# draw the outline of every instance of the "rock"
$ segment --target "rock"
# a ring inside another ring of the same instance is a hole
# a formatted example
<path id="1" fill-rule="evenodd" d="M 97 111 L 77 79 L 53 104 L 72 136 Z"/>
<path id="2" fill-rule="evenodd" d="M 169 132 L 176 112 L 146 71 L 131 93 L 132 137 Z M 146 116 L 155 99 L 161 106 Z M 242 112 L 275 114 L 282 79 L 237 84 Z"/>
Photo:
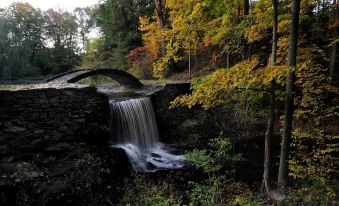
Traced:
<path id="1" fill-rule="evenodd" d="M 161 158 L 161 156 L 160 155 L 155 153 L 151 153 L 151 156 L 154 158 Z"/>
<path id="2" fill-rule="evenodd" d="M 67 189 L 67 185 L 61 180 L 63 179 L 58 179 L 54 180 L 50 180 L 53 182 L 42 185 L 42 187 L 38 190 L 44 191 L 43 194 L 44 199 L 53 199 L 58 198 L 55 196 L 58 196 L 62 194 Z"/>
<path id="3" fill-rule="evenodd" d="M 9 132 L 18 133 L 22 132 L 26 130 L 26 128 L 22 127 L 12 126 L 4 130 L 5 131 Z"/>
<path id="4" fill-rule="evenodd" d="M 21 146 L 20 145 L 19 149 L 24 152 L 28 152 L 33 151 L 36 149 L 35 147 L 30 145 L 25 145 L 25 144 Z"/>
<path id="5" fill-rule="evenodd" d="M 16 205 L 16 196 L 17 190 L 16 192 L 15 186 L 11 185 L 0 185 L 0 205 Z"/>
<path id="6" fill-rule="evenodd" d="M 278 201 L 278 202 L 283 200 L 285 199 L 285 195 L 279 191 L 275 190 L 271 190 L 269 193 L 269 196 L 276 201 Z"/>
<path id="7" fill-rule="evenodd" d="M 2 154 L 3 155 L 8 153 L 8 149 L 9 150 L 7 145 L 1 145 L 0 148 L 0 154 Z"/>
<path id="8" fill-rule="evenodd" d="M 70 144 L 64 143 L 60 143 L 52 146 L 50 146 L 44 149 L 45 151 L 50 152 L 61 152 L 66 150 L 70 150 L 71 146 Z"/>
<path id="9" fill-rule="evenodd" d="M 14 156 L 8 156 L 10 157 L 5 157 L 4 156 L 3 161 L 8 162 L 12 162 L 14 160 Z"/>
<path id="10" fill-rule="evenodd" d="M 14 124 L 10 121 L 5 121 L 4 124 L 5 127 L 10 127 Z"/>
<path id="11" fill-rule="evenodd" d="M 36 139 L 31 142 L 31 146 L 36 146 L 42 143 L 43 141 L 43 140 L 39 138 L 40 139 Z"/>
<path id="12" fill-rule="evenodd" d="M 59 95 L 59 92 L 57 90 L 53 90 L 51 91 L 47 91 L 46 93 L 47 97 L 53 97 Z"/>
<path id="13" fill-rule="evenodd" d="M 34 133 L 36 134 L 40 134 L 44 132 L 44 130 L 43 130 L 37 129 L 39 130 L 35 130 Z"/>
<path id="14" fill-rule="evenodd" d="M 66 126 L 62 126 L 57 129 L 60 131 L 68 131 L 70 129 Z"/>
<path id="15" fill-rule="evenodd" d="M 0 142 L 1 142 L 7 139 L 9 137 L 1 132 L 0 133 Z"/>

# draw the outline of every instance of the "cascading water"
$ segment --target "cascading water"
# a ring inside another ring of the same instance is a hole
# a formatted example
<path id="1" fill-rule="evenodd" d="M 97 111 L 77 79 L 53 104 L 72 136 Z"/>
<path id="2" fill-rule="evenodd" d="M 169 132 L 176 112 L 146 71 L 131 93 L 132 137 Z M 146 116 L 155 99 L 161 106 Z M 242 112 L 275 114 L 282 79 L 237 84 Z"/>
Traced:
<path id="1" fill-rule="evenodd" d="M 169 153 L 165 145 L 159 142 L 159 137 L 154 113 L 151 101 L 147 96 L 142 98 L 132 99 L 122 101 L 110 100 L 110 122 L 111 136 L 115 144 L 111 147 L 115 147 L 124 149 L 134 169 L 137 171 L 151 172 L 163 169 L 176 169 L 184 167 L 184 157 L 181 155 L 174 155 Z"/>

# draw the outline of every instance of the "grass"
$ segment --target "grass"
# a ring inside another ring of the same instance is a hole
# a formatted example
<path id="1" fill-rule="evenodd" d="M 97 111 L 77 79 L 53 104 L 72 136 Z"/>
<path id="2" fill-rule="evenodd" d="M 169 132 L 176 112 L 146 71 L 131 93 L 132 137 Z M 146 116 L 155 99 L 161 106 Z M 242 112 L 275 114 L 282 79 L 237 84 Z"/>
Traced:
<path id="1" fill-rule="evenodd" d="M 22 84 L 18 85 L 0 85 L 0 90 L 17 90 L 21 89 L 28 88 L 31 86 L 29 85 Z"/>

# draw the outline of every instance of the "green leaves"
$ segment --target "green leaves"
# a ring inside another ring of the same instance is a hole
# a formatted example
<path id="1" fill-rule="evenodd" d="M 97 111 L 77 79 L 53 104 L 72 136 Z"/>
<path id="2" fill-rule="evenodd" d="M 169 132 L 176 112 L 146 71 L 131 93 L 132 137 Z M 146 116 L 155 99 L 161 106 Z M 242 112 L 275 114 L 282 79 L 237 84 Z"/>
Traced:
<path id="1" fill-rule="evenodd" d="M 196 168 L 201 169 L 205 172 L 209 173 L 214 172 L 219 172 L 225 162 L 225 161 L 232 162 L 238 162 L 244 160 L 239 153 L 234 154 L 232 150 L 233 146 L 230 140 L 226 138 L 217 138 L 211 139 L 208 143 L 208 149 L 198 150 L 200 149 L 195 149 L 186 153 L 185 156 L 188 162 L 194 165 Z"/>
<path id="2" fill-rule="evenodd" d="M 217 164 L 215 160 L 207 150 L 202 150 L 194 149 L 194 150 L 185 154 L 185 156 L 188 162 L 194 165 L 196 168 L 201 169 L 206 172 L 214 172 L 220 170 L 221 166 Z"/>

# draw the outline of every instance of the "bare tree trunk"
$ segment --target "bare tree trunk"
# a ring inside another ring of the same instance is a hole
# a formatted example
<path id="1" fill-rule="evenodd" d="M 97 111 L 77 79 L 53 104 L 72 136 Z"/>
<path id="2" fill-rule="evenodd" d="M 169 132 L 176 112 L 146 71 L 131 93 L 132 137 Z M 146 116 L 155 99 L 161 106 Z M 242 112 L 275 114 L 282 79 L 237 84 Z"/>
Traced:
<path id="1" fill-rule="evenodd" d="M 246 17 L 249 13 L 249 0 L 244 0 L 244 14 Z"/>
<path id="2" fill-rule="evenodd" d="M 270 91 L 269 116 L 267 130 L 265 136 L 265 146 L 264 167 L 264 171 L 262 184 L 262 188 L 261 189 L 263 193 L 265 189 L 268 194 L 271 190 L 270 181 L 270 177 L 271 157 L 271 142 L 273 138 L 274 132 L 275 112 L 275 95 L 276 83 L 274 79 L 271 82 Z"/>
<path id="3" fill-rule="evenodd" d="M 237 22 L 239 25 L 240 21 L 240 15 L 241 11 L 240 2 L 237 9 Z"/>
<path id="4" fill-rule="evenodd" d="M 155 7 L 155 11 L 158 18 L 159 24 L 159 26 L 162 33 L 164 26 L 164 16 L 163 9 L 162 0 L 154 0 Z M 166 52 L 166 47 L 164 38 L 162 34 L 161 35 L 161 52 L 162 56 L 165 56 Z"/>
<path id="5" fill-rule="evenodd" d="M 195 45 L 195 65 L 194 66 L 196 70 L 198 67 L 198 56 L 197 45 Z"/>
<path id="6" fill-rule="evenodd" d="M 248 43 L 247 45 L 247 41 L 244 37 L 243 39 L 243 58 L 242 58 L 243 60 L 248 59 L 249 59 L 249 55 L 250 57 L 249 52 L 250 54 Z M 249 0 L 245 0 L 243 1 L 244 5 L 243 11 L 244 13 L 245 18 L 249 13 Z"/>
<path id="7" fill-rule="evenodd" d="M 278 22 L 278 0 L 272 0 L 273 10 L 273 27 L 272 44 L 272 60 L 271 65 L 274 66 L 276 62 L 277 48 L 277 44 L 278 38 L 277 34 Z"/>
<path id="8" fill-rule="evenodd" d="M 338 63 L 338 56 L 337 51 L 338 43 L 334 43 L 332 46 L 332 49 L 330 63 L 330 84 L 334 86 L 339 86 L 339 78 Z"/>
<path id="9" fill-rule="evenodd" d="M 332 50 L 330 60 L 330 84 L 334 86 L 339 86 L 339 80 L 338 61 L 338 56 L 337 52 L 338 48 L 338 43 L 336 42 L 334 42 L 332 46 Z M 336 41 L 337 36 L 338 38 L 339 29 L 339 25 L 337 25 L 339 21 L 339 7 L 336 0 L 333 0 L 334 18 L 334 41 Z"/>
<path id="10" fill-rule="evenodd" d="M 278 180 L 278 184 L 280 188 L 285 189 L 287 184 L 288 168 L 288 161 L 290 142 L 291 134 L 292 130 L 293 112 L 293 108 L 294 96 L 293 92 L 294 88 L 293 88 L 295 76 L 296 62 L 297 51 L 298 33 L 299 18 L 300 8 L 300 0 L 293 0 L 292 11 L 291 27 L 289 41 L 288 63 L 290 67 L 287 75 L 286 82 L 285 110 L 284 126 L 283 130 L 283 134 L 281 146 L 280 160 L 279 169 Z"/>
<path id="11" fill-rule="evenodd" d="M 230 67 L 230 53 L 231 52 L 227 51 L 227 69 L 231 68 Z"/>
<path id="12" fill-rule="evenodd" d="M 189 42 L 188 59 L 189 57 L 188 65 L 189 63 L 188 67 L 189 71 L 189 78 L 191 78 L 191 43 Z"/>
<path id="13" fill-rule="evenodd" d="M 271 81 L 270 94 L 270 107 L 268 124 L 266 133 L 265 138 L 265 146 L 264 167 L 264 171 L 262 184 L 262 188 L 261 189 L 263 193 L 265 189 L 268 194 L 271 190 L 270 181 L 271 153 L 271 143 L 274 133 L 275 111 L 275 95 L 276 83 L 274 79 Z M 277 18 L 278 14 L 278 0 L 272 0 L 273 10 L 273 25 L 272 46 L 272 60 L 271 65 L 274 66 L 276 62 L 277 44 L 277 30 L 278 22 Z"/>

